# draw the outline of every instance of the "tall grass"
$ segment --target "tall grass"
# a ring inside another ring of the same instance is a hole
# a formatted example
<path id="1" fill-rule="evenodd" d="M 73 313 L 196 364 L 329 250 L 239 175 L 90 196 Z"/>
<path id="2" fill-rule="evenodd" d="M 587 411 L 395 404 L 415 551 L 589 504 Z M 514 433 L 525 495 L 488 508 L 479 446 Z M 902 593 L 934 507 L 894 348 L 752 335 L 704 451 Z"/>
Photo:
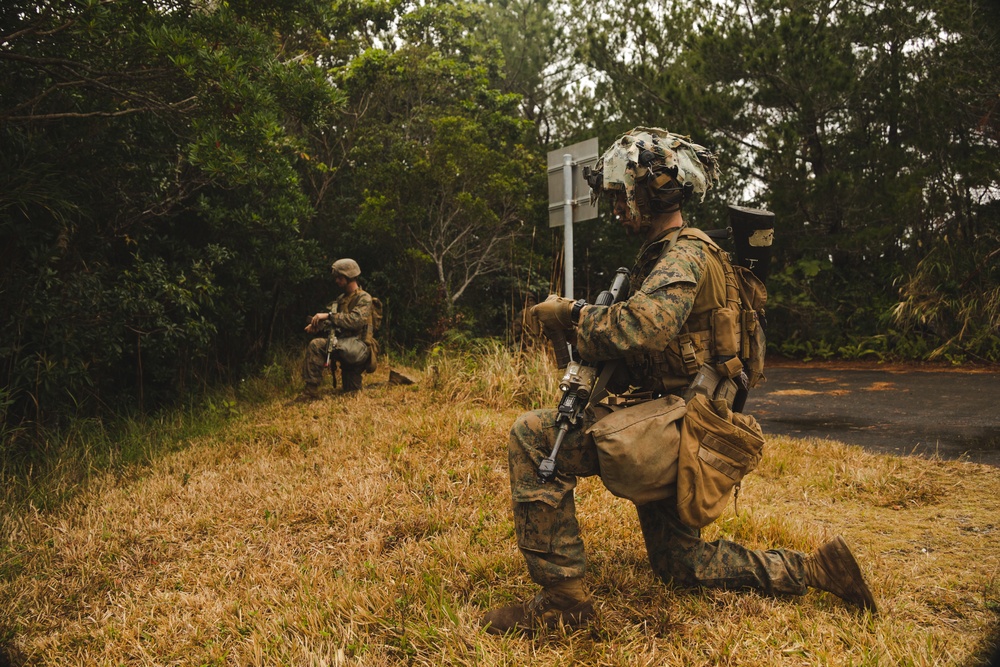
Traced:
<path id="1" fill-rule="evenodd" d="M 552 357 L 543 350 L 512 352 L 500 341 L 488 339 L 475 342 L 458 352 L 435 348 L 428 357 L 427 366 L 431 381 L 431 388 L 451 402 L 472 402 L 496 409 L 502 409 L 514 406 L 529 409 L 554 406 L 558 389 L 558 376 Z"/>
<path id="2" fill-rule="evenodd" d="M 834 534 L 843 533 L 856 552 L 884 612 L 877 618 L 858 616 L 829 594 L 774 599 L 751 593 L 677 591 L 651 575 L 632 506 L 609 495 L 597 479 L 580 480 L 576 500 L 590 560 L 588 584 L 598 599 L 599 621 L 580 633 L 551 632 L 527 639 L 486 636 L 477 625 L 485 610 L 534 593 L 513 539 L 506 456 L 508 428 L 520 410 L 555 403 L 555 374 L 545 356 L 518 356 L 488 342 L 475 350 L 435 353 L 423 366 L 401 369 L 418 381 L 412 386 L 389 385 L 385 367 L 361 395 L 328 394 L 308 404 L 288 402 L 298 388 L 287 369 L 273 368 L 247 403 L 234 394 L 215 406 L 219 418 L 209 427 L 176 430 L 137 462 L 96 469 L 59 503 L 6 505 L 0 536 L 0 655 L 30 665 L 462 665 L 578 664 L 611 665 L 967 665 L 995 626 L 1000 605 L 1000 471 L 982 465 L 874 455 L 830 441 L 772 438 L 760 469 L 744 484 L 738 515 L 731 510 L 705 531 L 705 539 L 731 538 L 757 548 L 784 547 L 808 550 Z M 163 418 L 168 427 L 195 419 L 185 413 Z"/>

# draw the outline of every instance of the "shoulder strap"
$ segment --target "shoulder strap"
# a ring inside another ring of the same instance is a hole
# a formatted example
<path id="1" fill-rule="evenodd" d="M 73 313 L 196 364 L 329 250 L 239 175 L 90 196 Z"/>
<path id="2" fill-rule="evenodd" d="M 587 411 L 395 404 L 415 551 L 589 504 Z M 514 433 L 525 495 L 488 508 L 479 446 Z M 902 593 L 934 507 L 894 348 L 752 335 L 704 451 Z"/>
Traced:
<path id="1" fill-rule="evenodd" d="M 658 241 L 662 246 L 658 256 L 660 259 L 675 245 L 684 228 L 678 228 L 667 235 Z"/>
<path id="2" fill-rule="evenodd" d="M 718 257 L 722 264 L 726 282 L 726 291 L 727 307 L 740 309 L 741 303 L 736 274 L 728 253 L 713 239 L 703 231 L 697 228 L 684 226 L 680 231 L 680 236 L 697 238 L 707 244 L 710 250 Z"/>
<path id="3" fill-rule="evenodd" d="M 697 228 L 689 227 L 685 226 L 679 230 L 679 236 L 692 237 L 697 238 L 716 249 L 720 249 L 718 243 L 703 231 Z"/>

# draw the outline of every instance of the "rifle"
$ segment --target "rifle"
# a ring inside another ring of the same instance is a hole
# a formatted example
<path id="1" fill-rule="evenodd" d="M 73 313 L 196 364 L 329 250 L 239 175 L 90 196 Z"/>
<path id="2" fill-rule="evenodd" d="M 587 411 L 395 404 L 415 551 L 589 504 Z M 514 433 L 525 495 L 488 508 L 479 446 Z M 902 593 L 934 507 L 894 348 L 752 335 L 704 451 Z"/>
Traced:
<path id="1" fill-rule="evenodd" d="M 552 479 L 556 471 L 556 458 L 562 443 L 571 426 L 577 426 L 581 414 L 592 398 L 599 399 L 614 364 L 596 364 L 575 360 L 566 343 L 564 331 L 553 336 L 553 345 L 556 351 L 557 362 L 564 359 L 566 371 L 559 384 L 562 396 L 557 408 L 556 422 L 558 429 L 554 445 L 550 455 L 541 461 L 538 468 L 538 475 L 541 482 L 545 483 Z M 622 267 L 617 270 L 610 289 L 601 292 L 593 305 L 608 306 L 627 298 L 627 285 L 630 273 L 627 268 Z"/>
<path id="2" fill-rule="evenodd" d="M 331 358 L 332 352 L 337 348 L 338 342 L 336 334 L 336 330 L 332 322 L 332 317 L 337 311 L 339 305 L 335 302 L 330 307 L 330 319 L 327 320 L 330 322 L 330 331 L 328 337 L 326 348 L 327 354 L 326 361 L 324 367 L 329 369 L 331 362 Z"/>

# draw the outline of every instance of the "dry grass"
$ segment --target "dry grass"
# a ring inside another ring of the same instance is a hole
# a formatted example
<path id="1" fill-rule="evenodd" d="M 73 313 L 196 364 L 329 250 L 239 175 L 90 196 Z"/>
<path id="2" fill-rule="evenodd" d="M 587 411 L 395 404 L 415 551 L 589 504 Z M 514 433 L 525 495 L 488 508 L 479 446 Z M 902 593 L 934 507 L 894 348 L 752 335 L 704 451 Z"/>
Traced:
<path id="1" fill-rule="evenodd" d="M 375 385 L 359 396 L 332 395 L 306 406 L 278 400 L 247 408 L 222 431 L 203 436 L 131 473 L 102 476 L 55 510 L 44 512 L 13 505 L 0 522 L 0 637 L 14 661 L 34 665 L 565 665 L 966 665 L 997 623 L 1000 591 L 1000 470 L 979 465 L 875 455 L 828 441 L 773 438 L 760 469 L 745 483 L 737 517 L 731 509 L 705 533 L 708 539 L 727 536 L 754 547 L 813 548 L 827 537 L 842 533 L 856 551 L 884 612 L 877 619 L 859 617 L 827 593 L 772 600 L 755 594 L 674 591 L 651 576 L 632 506 L 611 497 L 595 478 L 580 483 L 578 505 L 591 562 L 590 585 L 599 598 L 600 621 L 591 631 L 546 634 L 529 640 L 486 636 L 477 626 L 485 610 L 534 592 L 513 540 L 505 449 L 509 425 L 523 408 L 554 399 L 554 374 L 543 359 L 520 360 L 492 347 L 475 355 L 440 357 L 428 371 L 408 370 L 421 381 L 415 386 Z"/>

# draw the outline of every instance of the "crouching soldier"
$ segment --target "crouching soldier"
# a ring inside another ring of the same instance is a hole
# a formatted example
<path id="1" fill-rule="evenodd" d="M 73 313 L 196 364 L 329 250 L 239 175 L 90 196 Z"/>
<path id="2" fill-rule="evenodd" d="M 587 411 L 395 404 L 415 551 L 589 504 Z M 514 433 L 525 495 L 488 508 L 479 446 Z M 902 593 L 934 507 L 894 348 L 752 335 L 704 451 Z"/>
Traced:
<path id="1" fill-rule="evenodd" d="M 376 346 L 374 341 L 373 298 L 359 286 L 358 281 L 361 271 L 357 262 L 352 259 L 344 258 L 333 262 L 332 269 L 335 281 L 342 294 L 328 310 L 316 313 L 305 328 L 307 332 L 317 334 L 328 330 L 328 336 L 313 338 L 308 345 L 302 369 L 305 387 L 301 398 L 307 400 L 319 397 L 319 386 L 322 381 L 324 368 L 329 366 L 336 386 L 336 365 L 340 363 L 343 391 L 356 391 L 362 389 L 362 374 L 375 371 Z"/>

